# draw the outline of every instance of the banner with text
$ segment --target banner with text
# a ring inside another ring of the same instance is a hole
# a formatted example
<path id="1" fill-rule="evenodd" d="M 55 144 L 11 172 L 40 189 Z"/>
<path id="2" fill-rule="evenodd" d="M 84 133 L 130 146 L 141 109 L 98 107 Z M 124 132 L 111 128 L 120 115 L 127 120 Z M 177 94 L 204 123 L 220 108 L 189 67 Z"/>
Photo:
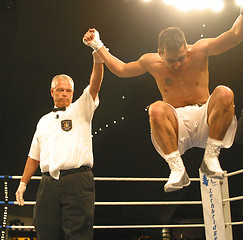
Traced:
<path id="1" fill-rule="evenodd" d="M 199 170 L 201 191 L 203 207 L 203 211 L 205 227 L 206 239 L 209 240 L 226 240 L 225 229 L 225 225 L 223 212 L 222 199 L 221 192 L 220 183 L 218 179 L 211 178 L 206 175 Z"/>

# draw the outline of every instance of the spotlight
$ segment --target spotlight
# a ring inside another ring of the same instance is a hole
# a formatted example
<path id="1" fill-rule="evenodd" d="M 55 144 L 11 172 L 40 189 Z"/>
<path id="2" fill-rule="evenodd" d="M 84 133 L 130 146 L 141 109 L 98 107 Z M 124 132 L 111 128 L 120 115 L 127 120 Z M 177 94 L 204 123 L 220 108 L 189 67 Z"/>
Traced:
<path id="1" fill-rule="evenodd" d="M 187 11 L 192 9 L 203 10 L 210 8 L 214 11 L 217 12 L 221 11 L 223 9 L 224 5 L 223 0 L 163 0 L 163 2 L 169 5 L 173 5 L 174 6 L 178 9 L 183 11 Z M 243 3 L 243 0 L 235 0 L 238 5 L 239 3 L 239 5 Z"/>
<path id="2" fill-rule="evenodd" d="M 243 4 L 243 0 L 235 0 L 235 1 L 238 6 L 242 6 Z"/>
<path id="3" fill-rule="evenodd" d="M 206 9 L 210 7 L 210 4 L 211 0 L 202 0 L 204 1 L 200 0 L 198 0 L 194 2 L 195 6 L 195 9 L 202 10 Z"/>
<path id="4" fill-rule="evenodd" d="M 219 12 L 220 11 L 224 8 L 224 4 L 222 0 L 214 0 L 211 5 L 211 9 L 215 12 Z"/>

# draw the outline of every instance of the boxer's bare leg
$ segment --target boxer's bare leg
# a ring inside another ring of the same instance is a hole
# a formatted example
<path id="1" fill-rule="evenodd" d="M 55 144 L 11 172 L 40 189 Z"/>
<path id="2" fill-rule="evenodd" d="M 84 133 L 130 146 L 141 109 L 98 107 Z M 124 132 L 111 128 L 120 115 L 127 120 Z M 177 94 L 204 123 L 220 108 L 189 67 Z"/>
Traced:
<path id="1" fill-rule="evenodd" d="M 218 159 L 219 154 L 222 146 L 222 141 L 231 123 L 234 113 L 234 95 L 231 89 L 227 87 L 223 86 L 218 86 L 214 91 L 210 99 L 208 107 L 208 118 L 209 132 L 209 136 L 205 150 L 205 152 L 201 167 L 201 171 L 212 177 L 218 178 L 222 179 L 224 175 L 223 171 L 220 166 Z"/>
<path id="2" fill-rule="evenodd" d="M 190 181 L 185 169 L 184 165 L 179 152 L 177 143 L 178 141 L 178 125 L 177 120 L 175 116 L 171 107 L 167 104 L 162 101 L 158 101 L 150 105 L 149 110 L 150 123 L 153 137 L 158 145 L 165 155 L 164 157 L 170 168 L 171 172 L 168 182 L 165 184 L 164 188 L 165 192 L 169 192 L 177 190 L 189 185 Z"/>

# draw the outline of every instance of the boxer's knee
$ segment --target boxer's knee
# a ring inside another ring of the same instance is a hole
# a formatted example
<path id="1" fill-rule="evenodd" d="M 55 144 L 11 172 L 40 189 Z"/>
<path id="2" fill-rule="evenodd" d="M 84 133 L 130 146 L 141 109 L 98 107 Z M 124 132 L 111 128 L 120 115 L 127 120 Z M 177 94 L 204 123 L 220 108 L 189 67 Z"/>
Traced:
<path id="1" fill-rule="evenodd" d="M 234 106 L 234 94 L 232 90 L 228 87 L 224 86 L 219 86 L 215 89 L 214 93 L 215 97 L 215 101 L 222 107 L 226 109 Z"/>
<path id="2" fill-rule="evenodd" d="M 166 120 L 168 120 L 168 115 L 171 111 L 170 107 L 164 102 L 162 101 L 157 101 L 150 105 L 149 109 L 149 113 L 150 123 L 156 124 L 157 125 Z"/>

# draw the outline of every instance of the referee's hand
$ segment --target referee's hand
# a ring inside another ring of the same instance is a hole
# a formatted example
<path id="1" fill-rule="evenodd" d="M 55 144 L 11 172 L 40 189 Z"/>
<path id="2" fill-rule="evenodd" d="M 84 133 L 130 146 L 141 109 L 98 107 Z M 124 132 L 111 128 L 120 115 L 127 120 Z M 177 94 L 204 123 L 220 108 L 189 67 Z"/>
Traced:
<path id="1" fill-rule="evenodd" d="M 24 200 L 23 196 L 25 191 L 26 191 L 26 188 L 27 184 L 23 182 L 20 182 L 19 186 L 15 194 L 16 198 L 16 202 L 17 201 L 19 206 L 23 206 L 24 204 Z"/>

